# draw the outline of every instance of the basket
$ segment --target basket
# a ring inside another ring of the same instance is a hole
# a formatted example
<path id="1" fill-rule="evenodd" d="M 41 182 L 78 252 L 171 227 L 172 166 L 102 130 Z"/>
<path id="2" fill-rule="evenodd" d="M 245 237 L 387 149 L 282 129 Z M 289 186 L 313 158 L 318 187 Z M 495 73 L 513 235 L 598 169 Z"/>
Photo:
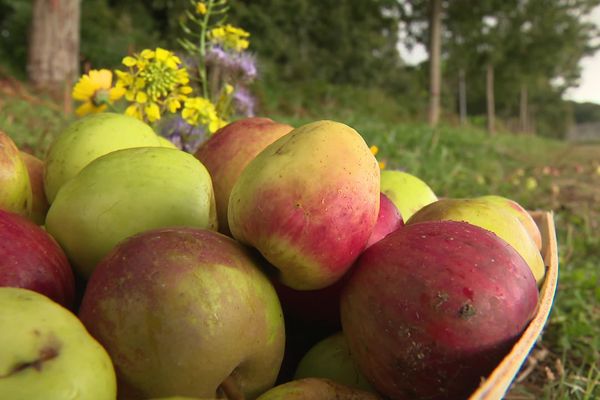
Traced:
<path id="1" fill-rule="evenodd" d="M 546 275 L 541 288 L 538 308 L 534 317 L 520 338 L 509 353 L 481 384 L 477 390 L 467 400 L 501 400 L 504 396 L 527 357 L 541 334 L 552 308 L 558 281 L 558 258 L 556 234 L 552 212 L 542 211 L 534 211 L 530 213 L 540 229 L 542 237 L 542 247 L 541 252 L 546 268 Z"/>

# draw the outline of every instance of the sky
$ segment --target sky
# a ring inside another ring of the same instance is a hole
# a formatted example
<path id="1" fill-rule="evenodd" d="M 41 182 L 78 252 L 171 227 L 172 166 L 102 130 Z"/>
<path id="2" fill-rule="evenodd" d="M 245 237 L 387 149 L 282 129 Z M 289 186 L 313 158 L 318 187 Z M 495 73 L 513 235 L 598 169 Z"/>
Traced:
<path id="1" fill-rule="evenodd" d="M 587 57 L 581 60 L 580 65 L 582 69 L 582 74 L 579 87 L 571 89 L 567 92 L 565 98 L 571 100 L 582 102 L 592 102 L 600 104 L 600 51 L 598 51 L 591 57 Z M 600 7 L 596 7 L 590 16 L 590 20 L 600 27 Z"/>
<path id="2" fill-rule="evenodd" d="M 565 99 L 580 102 L 591 102 L 600 104 L 600 51 L 598 51 L 592 56 L 583 58 L 580 62 L 581 72 L 580 85 L 567 91 L 564 97 Z M 416 46 L 410 51 L 400 44 L 399 50 L 402 57 L 408 64 L 413 65 L 417 64 L 423 61 L 427 58 L 427 54 L 426 49 L 422 46 Z M 600 7 L 596 7 L 590 16 L 590 20 L 600 27 Z"/>

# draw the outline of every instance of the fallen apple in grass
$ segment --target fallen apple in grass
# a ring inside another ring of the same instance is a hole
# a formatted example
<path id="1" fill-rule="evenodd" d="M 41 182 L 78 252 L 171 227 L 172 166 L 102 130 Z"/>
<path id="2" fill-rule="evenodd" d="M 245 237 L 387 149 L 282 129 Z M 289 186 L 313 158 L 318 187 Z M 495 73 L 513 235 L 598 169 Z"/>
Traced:
<path id="1" fill-rule="evenodd" d="M 58 244 L 48 233 L 28 219 L 19 215 L 2 210 L 0 210 L 0 286 L 17 287 L 33 290 L 46 296 L 67 308 L 73 308 L 75 288 L 73 272 L 65 254 Z"/>
<path id="2" fill-rule="evenodd" d="M 229 124 L 219 130 L 200 146 L 194 155 L 205 165 L 213 180 L 220 233 L 230 234 L 227 217 L 229 198 L 232 188 L 243 170 L 251 160 L 267 146 L 292 130 L 292 126 L 276 122 L 268 118 L 251 117 L 239 120 Z"/>
<path id="3" fill-rule="evenodd" d="M 535 279 L 522 257 L 508 244 L 490 231 L 465 222 L 447 221 L 433 221 L 410 224 L 397 230 L 366 250 L 358 260 L 342 293 L 341 304 L 342 327 L 353 357 L 362 372 L 379 392 L 393 399 L 464 399 L 477 388 L 482 379 L 494 369 L 516 341 L 536 311 L 538 295 Z"/>
<path id="4" fill-rule="evenodd" d="M 252 160 L 242 172 L 231 192 L 228 213 L 229 228 L 235 238 L 258 249 L 269 262 L 279 270 L 281 282 L 297 290 L 315 290 L 329 286 L 341 278 L 365 247 L 375 225 L 379 209 L 379 166 L 363 138 L 353 129 L 341 123 L 330 121 L 317 121 L 295 129 L 268 146 Z"/>
<path id="5" fill-rule="evenodd" d="M 139 398 L 176 396 L 217 397 L 217 391 L 236 388 L 248 399 L 253 399 L 274 385 L 281 363 L 284 349 L 284 321 L 279 300 L 268 279 L 254 263 L 246 249 L 227 236 L 208 230 L 188 228 L 167 228 L 148 231 L 130 238 L 119 244 L 97 267 L 88 283 L 80 310 L 80 318 L 94 337 L 105 346 L 115 365 L 121 396 Z"/>
<path id="6" fill-rule="evenodd" d="M 13 140 L 5 132 L 0 131 L 0 209 L 26 216 L 30 215 L 32 204 L 32 191 L 27 169 L 26 165 L 20 156 L 19 150 Z"/>
<path id="7" fill-rule="evenodd" d="M 189 226 L 217 230 L 217 221 L 211 179 L 203 165 L 192 155 L 179 150 L 162 147 L 119 149 L 93 161 L 61 188 L 47 215 L 46 228 L 62 246 L 77 272 L 84 278 L 88 278 L 99 261 L 120 241 L 135 234 L 149 229 L 172 226 Z"/>
<path id="8" fill-rule="evenodd" d="M 73 399 L 82 400 L 114 400 L 117 394 L 115 374 L 111 360 L 106 352 L 98 342 L 91 337 L 76 316 L 47 297 L 27 289 L 2 287 L 0 291 L 0 369 L 0 399 L 23 400 Z"/>

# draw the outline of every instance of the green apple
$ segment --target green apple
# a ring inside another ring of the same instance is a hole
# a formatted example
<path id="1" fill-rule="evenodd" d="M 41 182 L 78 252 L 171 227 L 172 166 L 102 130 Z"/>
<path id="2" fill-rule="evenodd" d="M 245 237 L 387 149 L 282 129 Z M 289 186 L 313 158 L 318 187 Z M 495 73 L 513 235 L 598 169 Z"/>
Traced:
<path id="1" fill-rule="evenodd" d="M 148 229 L 170 226 L 190 226 L 217 230 L 217 222 L 211 178 L 203 165 L 192 155 L 179 150 L 159 147 L 125 149 L 112 152 L 93 161 L 62 187 L 47 213 L 46 228 L 62 246 L 77 272 L 84 277 L 89 277 L 97 263 L 121 240 Z"/>
<path id="2" fill-rule="evenodd" d="M 172 142 L 163 136 L 157 135 L 157 137 L 162 147 L 177 149 L 177 146 Z"/>
<path id="3" fill-rule="evenodd" d="M 282 384 L 271 389 L 260 396 L 257 400 L 358 400 L 381 400 L 382 398 L 375 394 L 352 388 L 346 386 L 328 379 L 318 378 L 306 378 L 295 380 Z"/>
<path id="4" fill-rule="evenodd" d="M 49 206 L 44 190 L 43 178 L 44 170 L 44 165 L 43 161 L 35 156 L 20 150 L 20 155 L 25 163 L 27 168 L 32 191 L 32 201 L 31 212 L 29 216 L 32 221 L 39 225 L 43 225 Z"/>
<path id="5" fill-rule="evenodd" d="M 0 398 L 14 400 L 114 400 L 116 396 L 116 381 L 114 369 L 110 358 L 101 345 L 91 337 L 77 317 L 61 306 L 42 295 L 26 289 L 2 287 L 0 293 Z"/>
<path id="6" fill-rule="evenodd" d="M 168 397 L 164 397 L 148 399 L 149 400 L 218 400 L 213 398 L 210 399 L 194 397 L 180 396 L 172 396 Z"/>
<path id="7" fill-rule="evenodd" d="M 150 126 L 135 118 L 123 114 L 109 113 L 99 113 L 90 115 L 71 124 L 61 133 L 55 139 L 51 145 L 45 160 L 44 186 L 48 201 L 52 203 L 63 184 L 75 176 L 79 171 L 93 160 L 103 155 L 119 149 L 138 147 L 161 146 L 161 142 Z"/>
<path id="8" fill-rule="evenodd" d="M 32 191 L 29 177 L 26 165 L 20 156 L 19 150 L 13 140 L 5 132 L 0 131 L 0 209 L 16 213 L 26 217 L 30 216 L 32 203 Z"/>
<path id="9" fill-rule="evenodd" d="M 280 273 L 282 283 L 296 290 L 317 290 L 333 284 L 342 277 L 366 246 L 377 220 L 379 209 L 379 166 L 366 143 L 357 131 L 346 125 L 332 121 L 316 121 L 297 128 L 270 144 L 249 163 L 234 184 L 229 200 L 228 221 L 233 236 L 242 242 L 255 247 Z"/>
<path id="10" fill-rule="evenodd" d="M 490 201 L 478 199 L 455 199 L 445 198 L 428 205 L 421 209 L 408 220 L 407 225 L 428 221 L 443 220 L 464 221 L 491 231 L 512 246 L 528 264 L 537 283 L 541 284 L 545 274 L 545 266 L 539 250 L 531 237 L 516 216 Z"/>
<path id="11" fill-rule="evenodd" d="M 385 194 L 394 204 L 398 209 L 403 220 L 406 221 L 416 212 L 423 207 L 437 200 L 437 197 L 431 188 L 421 179 L 409 173 L 397 170 L 383 170 L 381 173 L 381 192 Z"/>
<path id="12" fill-rule="evenodd" d="M 206 397 L 215 398 L 221 392 L 241 392 L 246 399 L 253 399 L 274 385 L 283 357 L 285 337 L 282 309 L 273 286 L 259 268 L 246 248 L 227 236 L 204 229 L 177 227 L 146 231 L 121 242 L 97 267 L 88 283 L 80 309 L 79 316 L 92 335 L 107 349 L 115 365 L 120 393 L 125 398 L 140 398 L 178 396 Z"/>
<path id="13" fill-rule="evenodd" d="M 374 392 L 374 390 L 359 370 L 357 366 L 351 357 L 351 353 L 343 333 L 340 332 L 324 339 L 315 345 L 304 355 L 297 368 L 294 379 L 299 379 L 312 377 L 317 378 L 326 378 L 353 388 Z"/>
<path id="14" fill-rule="evenodd" d="M 540 251 L 542 247 L 542 242 L 541 233 L 536 223 L 527 210 L 514 200 L 504 197 L 496 195 L 479 196 L 478 199 L 489 201 L 501 207 L 508 212 L 514 215 L 518 218 L 534 241 L 534 242 Z"/>

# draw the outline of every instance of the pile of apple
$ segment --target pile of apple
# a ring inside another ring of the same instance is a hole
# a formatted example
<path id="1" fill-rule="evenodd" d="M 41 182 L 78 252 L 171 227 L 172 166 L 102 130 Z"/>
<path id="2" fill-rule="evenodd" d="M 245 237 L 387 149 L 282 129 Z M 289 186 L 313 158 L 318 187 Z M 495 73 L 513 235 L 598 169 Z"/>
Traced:
<path id="1" fill-rule="evenodd" d="M 231 123 L 212 136 L 194 155 L 178 150 L 142 122 L 123 115 L 104 113 L 78 120 L 57 136 L 43 161 L 19 151 L 8 135 L 0 132 L 0 398 L 5 399 L 239 399 L 465 399 L 509 351 L 536 312 L 539 285 L 544 277 L 540 233 L 528 213 L 514 201 L 494 195 L 468 199 L 439 199 L 421 179 L 404 172 L 381 169 L 361 135 L 343 123 L 321 120 L 296 128 L 264 118 L 248 118 Z"/>

